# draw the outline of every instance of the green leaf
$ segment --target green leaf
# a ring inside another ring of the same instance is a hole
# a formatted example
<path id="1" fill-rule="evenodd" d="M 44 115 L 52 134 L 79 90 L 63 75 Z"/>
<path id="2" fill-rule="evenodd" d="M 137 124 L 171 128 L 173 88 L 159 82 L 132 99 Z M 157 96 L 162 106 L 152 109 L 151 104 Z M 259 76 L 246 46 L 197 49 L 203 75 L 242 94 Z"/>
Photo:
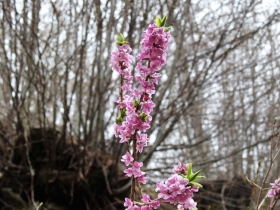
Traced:
<path id="1" fill-rule="evenodd" d="M 192 164 L 191 162 L 188 166 L 188 173 L 187 177 L 189 178 L 192 174 Z"/>
<path id="2" fill-rule="evenodd" d="M 165 27 L 164 30 L 164 32 L 167 32 L 172 29 L 171 28 L 169 25 L 169 27 Z"/>
<path id="3" fill-rule="evenodd" d="M 126 108 L 121 109 L 119 111 L 121 116 L 124 117 L 126 116 Z"/>
<path id="4" fill-rule="evenodd" d="M 188 183 L 190 184 L 188 185 L 193 186 L 198 186 L 200 188 L 204 187 L 199 183 L 193 181 Z"/>
<path id="5" fill-rule="evenodd" d="M 120 35 L 117 35 L 117 38 L 118 42 L 122 42 L 123 40 L 123 36 L 120 32 Z"/>
<path id="6" fill-rule="evenodd" d="M 161 26 L 161 21 L 160 17 L 156 17 L 156 25 L 159 29 Z"/>
<path id="7" fill-rule="evenodd" d="M 192 181 L 195 181 L 201 178 L 207 178 L 204 176 L 198 176 Z"/>
<path id="8" fill-rule="evenodd" d="M 129 42 L 125 41 L 123 34 L 120 33 L 120 35 L 117 35 L 117 43 L 118 45 L 129 44 Z"/>
<path id="9" fill-rule="evenodd" d="M 164 27 L 166 22 L 167 17 L 165 15 L 161 20 L 161 27 Z"/>
<path id="10" fill-rule="evenodd" d="M 117 117 L 116 119 L 116 123 L 119 125 L 121 125 L 124 120 L 122 117 Z"/>
<path id="11" fill-rule="evenodd" d="M 194 181 L 199 174 L 202 170 L 202 169 L 196 172 L 197 173 L 192 174 L 189 180 L 190 181 Z"/>
<path id="12" fill-rule="evenodd" d="M 147 117 L 148 115 L 144 113 L 142 113 L 139 115 L 141 118 L 142 122 L 146 122 Z"/>
<path id="13" fill-rule="evenodd" d="M 135 100 L 133 102 L 133 106 L 137 108 L 137 107 L 141 106 L 140 105 L 139 101 Z"/>
<path id="14" fill-rule="evenodd" d="M 154 22 L 156 22 L 156 26 L 159 28 L 164 27 L 164 31 L 167 32 L 171 29 L 170 25 L 169 27 L 165 27 L 166 22 L 167 18 L 167 16 L 165 16 L 161 19 L 160 17 L 156 17 L 156 21 Z"/>

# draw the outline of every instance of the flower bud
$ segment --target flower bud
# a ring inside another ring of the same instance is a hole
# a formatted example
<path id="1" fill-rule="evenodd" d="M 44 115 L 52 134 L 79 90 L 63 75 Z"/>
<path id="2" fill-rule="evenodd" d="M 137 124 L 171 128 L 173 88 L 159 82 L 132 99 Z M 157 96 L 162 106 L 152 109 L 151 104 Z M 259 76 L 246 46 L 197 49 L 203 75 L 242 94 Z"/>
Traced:
<path id="1" fill-rule="evenodd" d="M 119 125 L 121 125 L 124 120 L 122 117 L 117 117 L 116 119 L 116 123 Z"/>
<path id="2" fill-rule="evenodd" d="M 119 112 L 121 116 L 121 117 L 125 117 L 126 115 L 126 108 L 122 108 L 124 109 L 120 109 Z"/>
<path id="3" fill-rule="evenodd" d="M 144 93 L 143 100 L 143 101 L 147 101 L 150 100 L 150 95 L 146 93 Z"/>
<path id="4" fill-rule="evenodd" d="M 139 115 L 141 118 L 142 122 L 146 122 L 147 117 L 148 115 L 144 113 L 142 113 Z"/>
<path id="5" fill-rule="evenodd" d="M 133 102 L 133 106 L 137 108 L 140 106 L 140 105 L 139 101 L 135 100 Z"/>

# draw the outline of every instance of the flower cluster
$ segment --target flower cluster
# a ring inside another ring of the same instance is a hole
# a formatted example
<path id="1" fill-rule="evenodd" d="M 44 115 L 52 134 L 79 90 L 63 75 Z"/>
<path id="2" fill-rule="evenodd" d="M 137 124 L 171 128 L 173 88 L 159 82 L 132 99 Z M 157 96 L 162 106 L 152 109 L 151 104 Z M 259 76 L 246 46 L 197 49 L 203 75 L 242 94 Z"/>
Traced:
<path id="1" fill-rule="evenodd" d="M 143 39 L 141 45 L 142 43 L 142 48 L 141 52 L 138 56 L 139 61 L 137 65 L 136 70 L 141 74 L 146 77 L 151 74 L 151 77 L 155 77 L 156 78 L 150 80 L 155 81 L 156 85 L 157 83 L 157 79 L 159 75 L 157 74 L 153 76 L 155 72 L 159 71 L 166 62 L 166 52 L 168 48 L 168 44 L 170 36 L 170 33 L 164 31 L 164 27 L 158 28 L 155 24 L 151 24 L 145 32 L 142 37 Z M 148 82 L 147 86 L 151 85 L 152 89 L 153 88 L 153 84 L 151 82 L 145 81 Z M 138 80 L 141 85 L 142 83 L 142 86 L 146 86 L 143 84 L 143 80 Z M 145 66 L 147 60 L 148 63 L 148 67 L 146 64 Z"/>
<path id="2" fill-rule="evenodd" d="M 150 123 L 152 118 L 150 114 L 155 106 L 152 100 L 152 96 L 155 92 L 155 84 L 157 84 L 160 74 L 155 72 L 160 70 L 162 66 L 166 63 L 166 53 L 168 46 L 168 42 L 170 37 L 170 33 L 164 31 L 164 27 L 158 28 L 155 24 L 151 24 L 143 35 L 142 49 L 138 57 L 139 61 L 137 64 L 136 71 L 140 74 L 135 77 L 140 85 L 139 89 L 133 89 L 132 86 L 133 79 L 130 68 L 132 60 L 132 56 L 128 54 L 131 52 L 131 48 L 126 44 L 119 46 L 117 50 L 112 52 L 111 67 L 121 75 L 124 82 L 121 87 L 122 93 L 120 97 L 117 101 L 120 112 L 115 124 L 115 136 L 120 138 L 120 143 L 128 142 L 132 140 L 136 140 L 135 148 L 137 152 L 141 153 L 149 140 L 148 136 L 144 133 L 150 128 Z M 146 182 L 146 178 L 140 168 L 143 164 L 136 161 L 136 154 L 131 154 L 129 150 L 122 158 L 122 160 L 126 166 L 132 166 L 124 170 L 127 178 L 132 176 L 145 185 Z"/>
<path id="3" fill-rule="evenodd" d="M 279 184 L 280 179 L 277 179 L 273 182 L 275 183 L 271 183 L 272 187 L 268 194 L 268 197 L 271 198 L 277 196 L 280 192 L 280 182 Z"/>
<path id="4" fill-rule="evenodd" d="M 155 106 L 152 100 L 152 95 L 155 94 L 155 87 L 158 83 L 158 80 L 161 75 L 158 72 L 166 62 L 166 52 L 168 48 L 168 43 L 171 36 L 169 32 L 170 27 L 165 27 L 166 15 L 162 19 L 156 18 L 156 24 L 151 24 L 147 29 L 142 36 L 143 39 L 141 43 L 142 49 L 138 57 L 138 62 L 136 66 L 136 79 L 139 85 L 135 88 L 132 87 L 133 81 L 133 77 L 130 69 L 133 58 L 129 53 L 132 51 L 127 41 L 125 41 L 122 34 L 117 36 L 119 48 L 112 52 L 111 65 L 113 69 L 120 74 L 121 78 L 120 98 L 116 102 L 119 113 L 114 126 L 115 136 L 120 138 L 120 143 L 125 143 L 127 147 L 127 153 L 123 155 L 121 160 L 127 167 L 124 171 L 126 178 L 132 177 L 132 182 L 130 199 L 126 197 L 124 205 L 127 210 L 148 210 L 157 209 L 160 205 L 160 199 L 173 204 L 178 205 L 178 209 L 194 209 L 196 205 L 192 198 L 193 192 L 197 192 L 201 185 L 195 182 L 199 177 L 200 171 L 193 173 L 191 164 L 179 164 L 173 168 L 174 174 L 165 182 L 158 183 L 155 191 L 160 191 L 156 200 L 152 200 L 148 195 L 142 193 L 139 183 L 146 184 L 147 179 L 145 176 L 145 172 L 141 171 L 142 162 L 138 162 L 137 153 L 142 153 L 144 147 L 147 146 L 149 139 L 145 132 L 149 129 L 152 118 L 150 114 Z M 140 189 L 141 202 L 134 201 L 136 184 Z"/>
<path id="5" fill-rule="evenodd" d="M 133 81 L 133 78 L 131 74 L 131 69 L 130 69 L 132 61 L 133 61 L 133 56 L 132 56 L 128 53 L 132 51 L 132 50 L 129 45 L 120 45 L 117 50 L 112 52 L 111 55 L 111 64 L 112 68 L 120 74 L 124 76 L 123 80 L 126 81 L 124 85 L 123 84 L 123 89 L 131 89 L 131 85 Z"/>
<path id="6" fill-rule="evenodd" d="M 176 205 L 178 204 L 177 208 L 180 210 L 187 209 L 191 210 L 196 208 L 196 201 L 195 203 L 193 199 L 193 194 L 194 192 L 198 192 L 198 186 L 195 185 L 191 186 L 189 184 L 189 180 L 186 178 L 184 178 L 180 175 L 176 174 L 172 174 L 167 180 L 168 181 L 157 183 L 157 186 L 156 191 L 159 191 L 158 197 L 163 199 L 166 202 Z M 174 171 L 181 172 L 183 169 L 186 173 L 187 165 L 188 164 L 184 164 L 180 169 L 181 163 L 177 164 L 180 166 L 174 166 Z"/>
<path id="7" fill-rule="evenodd" d="M 188 167 L 189 165 L 188 164 L 184 164 L 178 163 L 178 165 L 174 166 L 173 171 L 175 173 L 187 175 Z"/>
<path id="8" fill-rule="evenodd" d="M 151 200 L 149 195 L 145 194 L 144 193 L 141 200 L 143 203 L 136 205 L 138 204 L 133 204 L 133 203 L 130 199 L 126 198 L 125 197 L 125 201 L 124 206 L 127 207 L 127 210 L 151 210 L 156 209 L 160 206 L 160 202 L 157 200 Z"/>
<path id="9" fill-rule="evenodd" d="M 130 177 L 133 176 L 138 179 L 137 180 L 143 184 L 146 184 L 146 177 L 144 176 L 145 172 L 142 172 L 140 169 L 141 166 L 142 168 L 143 163 L 141 162 L 134 161 L 132 167 L 128 168 L 124 170 L 124 173 L 126 173 L 126 177 Z"/>

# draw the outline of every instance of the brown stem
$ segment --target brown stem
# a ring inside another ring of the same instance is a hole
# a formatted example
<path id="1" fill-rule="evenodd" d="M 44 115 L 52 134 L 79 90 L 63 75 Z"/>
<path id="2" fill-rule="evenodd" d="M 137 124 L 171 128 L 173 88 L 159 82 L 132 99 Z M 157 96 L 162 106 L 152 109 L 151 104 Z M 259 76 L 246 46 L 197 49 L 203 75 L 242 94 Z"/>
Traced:
<path id="1" fill-rule="evenodd" d="M 126 150 L 129 152 L 130 151 L 129 142 L 126 142 Z"/>
<path id="2" fill-rule="evenodd" d="M 148 204 L 147 203 L 139 202 L 135 202 L 133 203 L 139 206 L 143 206 Z M 164 200 L 161 198 L 158 198 L 154 199 L 154 201 L 159 200 Z"/>
<path id="3" fill-rule="evenodd" d="M 136 182 L 138 188 L 138 192 L 139 192 L 141 199 L 142 197 L 142 189 L 140 184 L 137 180 L 137 184 Z"/>
<path id="4" fill-rule="evenodd" d="M 122 102 L 123 100 L 123 92 L 122 88 L 123 84 L 123 75 L 119 75 L 121 76 L 120 87 L 120 96 Z"/>
<path id="5" fill-rule="evenodd" d="M 280 197 L 279 198 L 280 194 L 278 194 L 274 199 L 272 204 L 273 205 L 269 206 L 268 210 L 273 210 L 276 205 L 276 204 Z"/>
<path id="6" fill-rule="evenodd" d="M 142 101 L 145 94 L 146 93 L 143 93 L 140 98 L 140 103 Z M 145 81 L 148 81 L 151 75 L 148 75 L 145 79 Z M 151 62 L 149 59 L 148 64 L 148 68 L 150 68 L 150 62 Z M 140 109 L 141 108 L 137 109 L 140 110 Z"/>
<path id="7" fill-rule="evenodd" d="M 132 174 L 132 183 L 131 188 L 130 199 L 133 203 L 134 202 L 135 196 L 135 189 L 136 181 L 134 176 Z"/>
<path id="8" fill-rule="evenodd" d="M 140 184 L 132 174 L 132 181 L 131 190 L 130 199 L 133 203 L 134 202 L 135 196 L 135 190 L 137 184 L 139 191 L 141 198 L 142 196 L 142 190 Z M 132 144 L 133 150 L 132 155 L 134 159 L 134 161 L 137 161 L 137 149 L 136 151 L 137 142 L 136 135 L 138 131 L 138 129 L 136 129 L 135 132 L 132 137 L 133 145 Z M 142 100 L 143 102 L 143 100 L 145 93 L 143 93 L 140 98 L 140 104 Z M 136 112 L 139 112 L 141 110 L 141 106 L 140 106 L 136 108 Z M 150 77 L 150 75 L 148 75 L 145 79 L 145 81 L 148 81 Z M 150 66 L 150 59 L 148 63 L 148 69 Z"/>
<path id="9" fill-rule="evenodd" d="M 137 141 L 136 136 L 137 130 L 136 130 L 134 135 L 132 136 L 133 144 L 133 150 L 132 155 L 134 159 L 135 162 L 137 159 L 137 154 L 136 145 Z M 135 196 L 135 194 L 136 180 L 133 174 L 132 177 L 132 181 L 131 190 L 130 199 L 133 203 L 134 202 Z"/>
<path id="10" fill-rule="evenodd" d="M 272 144 L 274 136 L 274 130 L 276 121 L 275 120 L 272 128 L 272 131 L 271 142 L 270 157 L 270 164 L 266 174 L 265 175 L 265 176 L 262 182 L 261 188 L 260 188 L 257 200 L 257 204 L 256 209 L 259 210 L 260 204 L 260 200 L 264 187 L 265 184 L 271 169 L 274 161 L 273 159 L 272 150 Z"/>

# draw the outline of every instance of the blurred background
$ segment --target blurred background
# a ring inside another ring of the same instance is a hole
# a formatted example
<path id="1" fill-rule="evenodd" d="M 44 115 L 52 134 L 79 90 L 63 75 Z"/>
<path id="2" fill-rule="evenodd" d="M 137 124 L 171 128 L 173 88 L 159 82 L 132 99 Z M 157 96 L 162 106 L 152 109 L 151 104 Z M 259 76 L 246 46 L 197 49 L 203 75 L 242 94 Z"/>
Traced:
<path id="1" fill-rule="evenodd" d="M 123 33 L 133 50 L 133 55 L 137 56 L 140 49 L 141 35 L 148 25 L 154 22 L 156 16 L 167 16 L 167 26 L 171 26 L 172 37 L 167 57 L 167 63 L 161 71 L 162 76 L 153 99 L 157 106 L 152 113 L 153 120 L 149 131 L 150 141 L 140 158 L 144 163 L 149 181 L 143 190 L 157 196 L 154 191 L 156 182 L 165 180 L 171 173 L 175 164 L 193 162 L 194 171 L 203 169 L 202 175 L 208 177 L 201 183 L 205 186 L 194 198 L 198 203 L 198 209 L 245 209 L 250 206 L 254 209 L 256 192 L 246 180 L 244 174 L 260 185 L 270 163 L 271 136 L 279 133 L 279 123 L 275 123 L 275 130 L 272 134 L 274 118 L 280 117 L 280 3 L 276 0 L 136 0 L 21 0 L 5 0 L 0 3 L 0 137 L 0 209 L 35 209 L 41 201 L 45 204 L 40 209 L 124 209 L 123 204 L 124 197 L 128 197 L 130 183 L 123 175 L 124 166 L 120 159 L 126 149 L 113 134 L 113 126 L 117 113 L 115 101 L 119 94 L 120 80 L 110 67 L 110 54 L 116 47 L 116 34 Z M 268 177 L 267 183 L 274 181 L 280 174 L 279 156 Z M 160 209 L 176 209 L 164 204 Z"/>

